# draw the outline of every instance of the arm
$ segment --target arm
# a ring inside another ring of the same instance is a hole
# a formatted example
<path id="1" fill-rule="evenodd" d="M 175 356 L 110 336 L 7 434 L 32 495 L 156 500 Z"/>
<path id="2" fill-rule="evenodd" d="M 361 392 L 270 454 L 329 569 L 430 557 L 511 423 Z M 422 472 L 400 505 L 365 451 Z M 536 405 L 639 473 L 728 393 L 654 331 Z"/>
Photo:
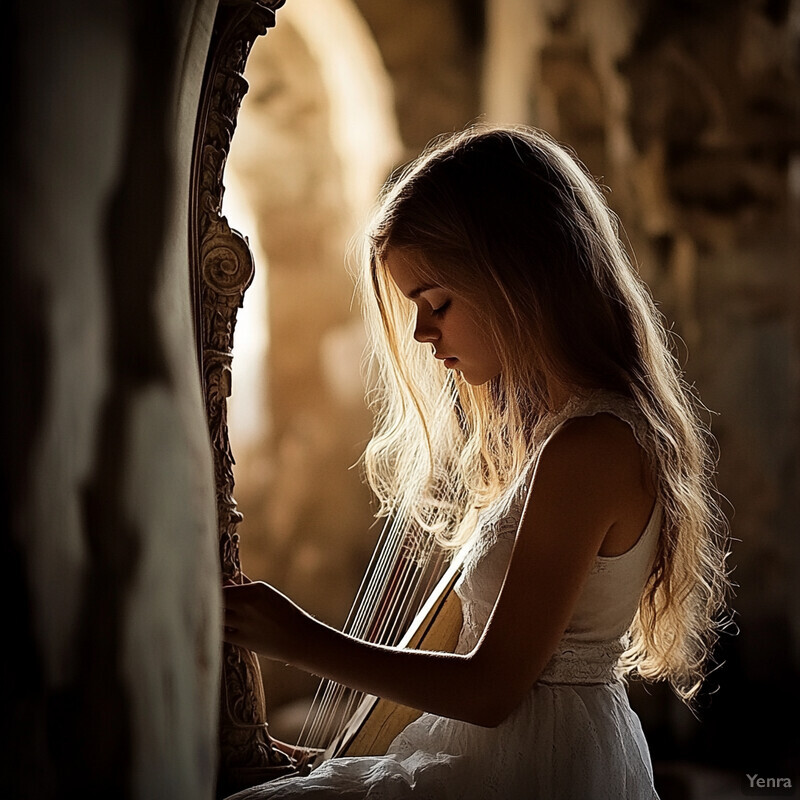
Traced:
<path id="1" fill-rule="evenodd" d="M 599 418 L 574 420 L 555 435 L 543 452 L 528 497 L 506 578 L 483 636 L 473 651 L 463 655 L 382 647 L 358 640 L 317 621 L 268 584 L 255 583 L 225 588 L 226 640 L 374 695 L 440 715 L 488 726 L 497 725 L 519 704 L 551 656 L 568 623 L 584 581 L 607 532 L 629 506 L 623 488 L 632 474 L 640 471 L 639 450 L 630 446 L 631 435 L 625 424 Z"/>

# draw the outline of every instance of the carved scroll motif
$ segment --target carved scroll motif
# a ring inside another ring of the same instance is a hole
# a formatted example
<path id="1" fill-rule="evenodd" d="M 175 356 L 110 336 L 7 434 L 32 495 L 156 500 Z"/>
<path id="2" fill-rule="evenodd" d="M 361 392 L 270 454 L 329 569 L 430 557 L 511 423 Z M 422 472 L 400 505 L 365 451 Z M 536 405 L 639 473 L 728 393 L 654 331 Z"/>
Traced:
<path id="1" fill-rule="evenodd" d="M 241 573 L 237 527 L 242 518 L 234 499 L 233 457 L 228 436 L 227 400 L 231 392 L 232 351 L 237 311 L 254 274 L 253 257 L 246 239 L 231 228 L 221 212 L 224 189 L 223 176 L 240 106 L 248 86 L 243 74 L 253 42 L 275 24 L 276 11 L 285 0 L 222 0 L 217 11 L 205 72 L 194 143 L 190 215 L 191 284 L 196 335 L 214 463 L 219 535 L 220 562 L 223 579 L 236 579 Z M 267 730 L 266 710 L 261 673 L 255 653 L 225 644 L 223 656 L 220 719 L 220 756 L 217 795 L 222 796 L 294 771 L 291 761 L 276 748 Z"/>

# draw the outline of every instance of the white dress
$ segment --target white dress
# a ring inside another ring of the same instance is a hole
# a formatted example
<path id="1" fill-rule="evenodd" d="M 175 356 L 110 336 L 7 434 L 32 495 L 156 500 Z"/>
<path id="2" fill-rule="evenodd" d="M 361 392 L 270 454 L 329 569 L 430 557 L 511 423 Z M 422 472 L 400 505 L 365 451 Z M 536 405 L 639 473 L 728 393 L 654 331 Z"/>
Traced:
<path id="1" fill-rule="evenodd" d="M 280 798 L 342 798 L 346 800 L 452 800 L 656 800 L 649 750 L 638 718 L 631 708 L 624 685 L 616 676 L 615 667 L 653 562 L 663 515 L 657 502 L 647 526 L 634 546 L 621 556 L 596 558 L 571 620 L 554 655 L 520 706 L 495 729 L 425 713 L 403 730 L 392 743 L 385 756 L 329 759 L 306 776 L 284 778 L 234 794 L 228 800 L 274 800 Z M 520 495 L 500 522 L 480 528 L 455 589 L 462 603 L 463 625 L 456 652 L 468 653 L 477 642 L 493 608 L 508 565 L 524 501 Z M 643 423 L 633 405 L 619 396 L 599 392 L 587 400 L 574 400 L 550 420 L 540 440 L 544 443 L 569 418 L 608 412 L 628 422 L 644 447 Z M 524 616 L 520 616 L 520 635 L 524 635 Z"/>

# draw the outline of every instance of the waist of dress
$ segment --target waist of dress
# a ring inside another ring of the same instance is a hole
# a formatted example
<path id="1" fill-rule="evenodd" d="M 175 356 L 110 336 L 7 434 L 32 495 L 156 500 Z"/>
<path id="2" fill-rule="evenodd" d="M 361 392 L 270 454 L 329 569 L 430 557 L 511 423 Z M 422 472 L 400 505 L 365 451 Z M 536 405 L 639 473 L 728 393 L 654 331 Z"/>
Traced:
<path id="1" fill-rule="evenodd" d="M 617 667 L 620 657 L 627 647 L 627 643 L 624 638 L 599 642 L 585 642 L 563 641 L 543 670 L 536 682 L 548 685 L 588 685 L 613 683 L 620 679 Z"/>

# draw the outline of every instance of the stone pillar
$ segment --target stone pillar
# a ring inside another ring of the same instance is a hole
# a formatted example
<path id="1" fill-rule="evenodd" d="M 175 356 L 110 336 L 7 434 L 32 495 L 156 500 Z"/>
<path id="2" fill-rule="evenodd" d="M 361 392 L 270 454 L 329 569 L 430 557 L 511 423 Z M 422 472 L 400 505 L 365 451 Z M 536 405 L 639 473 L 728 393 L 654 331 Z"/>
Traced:
<path id="1" fill-rule="evenodd" d="M 9 307 L 3 317 L 3 363 L 9 367 L 2 439 L 9 525 L 3 527 L 4 585 L 12 595 L 5 633 L 13 654 L 4 657 L 2 733 L 5 790 L 17 799 L 104 796 L 119 798 L 211 798 L 216 764 L 220 607 L 213 478 L 189 301 L 187 208 L 192 131 L 215 3 L 204 0 L 13 4 L 4 14 L 13 80 L 3 159 L 2 215 L 7 253 Z"/>

